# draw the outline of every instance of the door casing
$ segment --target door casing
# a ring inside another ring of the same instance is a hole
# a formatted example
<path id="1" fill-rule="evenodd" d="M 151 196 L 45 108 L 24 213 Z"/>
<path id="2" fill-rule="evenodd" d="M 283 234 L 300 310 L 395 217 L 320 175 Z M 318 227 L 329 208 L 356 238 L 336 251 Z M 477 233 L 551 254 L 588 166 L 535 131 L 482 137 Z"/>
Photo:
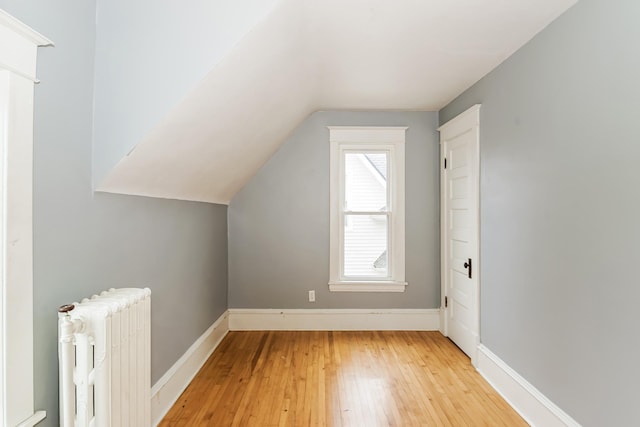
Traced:
<path id="1" fill-rule="evenodd" d="M 0 424 L 10 426 L 32 426 L 46 417 L 45 411 L 34 411 L 33 292 L 33 229 L 32 224 L 33 150 L 33 113 L 37 47 L 52 45 L 52 42 L 0 9 L 0 74 L 0 163 L 0 306 Z"/>

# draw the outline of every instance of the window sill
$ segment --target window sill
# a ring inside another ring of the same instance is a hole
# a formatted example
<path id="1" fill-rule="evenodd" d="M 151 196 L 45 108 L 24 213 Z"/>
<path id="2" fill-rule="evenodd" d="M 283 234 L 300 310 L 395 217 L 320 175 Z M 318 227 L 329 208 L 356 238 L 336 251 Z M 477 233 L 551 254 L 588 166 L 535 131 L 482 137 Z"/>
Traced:
<path id="1" fill-rule="evenodd" d="M 408 284 L 405 282 L 348 282 L 344 281 L 342 282 L 329 282 L 329 290 L 332 292 L 404 292 L 405 288 Z"/>

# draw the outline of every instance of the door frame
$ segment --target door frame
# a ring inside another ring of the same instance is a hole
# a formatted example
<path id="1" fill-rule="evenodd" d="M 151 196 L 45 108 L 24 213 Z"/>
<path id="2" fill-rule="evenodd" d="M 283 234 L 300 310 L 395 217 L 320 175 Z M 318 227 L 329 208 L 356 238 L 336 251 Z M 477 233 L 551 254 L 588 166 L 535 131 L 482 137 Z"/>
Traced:
<path id="1" fill-rule="evenodd" d="M 37 47 L 52 45 L 52 42 L 0 9 L 0 37 L 3 41 L 0 47 L 0 143 L 0 329 L 0 425 L 31 427 L 46 417 L 45 411 L 34 411 L 33 274 L 33 210 L 32 206 L 33 178 L 33 110 Z"/>
<path id="2" fill-rule="evenodd" d="M 440 227 L 441 235 L 440 239 L 441 257 L 441 288 L 440 331 L 443 335 L 448 336 L 448 322 L 447 309 L 444 304 L 447 296 L 447 281 L 449 269 L 447 237 L 448 231 L 448 222 L 446 213 L 448 208 L 446 182 L 445 155 L 446 157 L 445 142 L 475 127 L 477 131 L 473 149 L 476 154 L 476 163 L 472 168 L 472 180 L 475 184 L 475 203 L 477 229 L 476 234 L 477 247 L 474 256 L 474 264 L 473 269 L 477 282 L 477 287 L 475 291 L 475 307 L 474 324 L 472 330 L 476 337 L 477 342 L 470 356 L 473 366 L 477 367 L 477 348 L 480 343 L 480 322 L 481 302 L 480 298 L 481 280 L 480 245 L 481 247 L 480 232 L 480 142 L 479 132 L 481 104 L 476 104 L 438 128 L 440 135 Z"/>

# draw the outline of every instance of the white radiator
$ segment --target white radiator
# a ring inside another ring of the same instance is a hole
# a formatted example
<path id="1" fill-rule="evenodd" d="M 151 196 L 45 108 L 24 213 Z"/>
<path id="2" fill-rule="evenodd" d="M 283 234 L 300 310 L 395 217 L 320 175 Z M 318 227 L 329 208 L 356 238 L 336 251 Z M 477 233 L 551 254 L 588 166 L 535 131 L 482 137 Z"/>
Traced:
<path id="1" fill-rule="evenodd" d="M 147 427 L 151 425 L 150 416 L 150 289 L 128 289 L 111 289 L 82 302 L 60 307 L 59 314 L 60 410 L 60 426 L 65 427 Z"/>

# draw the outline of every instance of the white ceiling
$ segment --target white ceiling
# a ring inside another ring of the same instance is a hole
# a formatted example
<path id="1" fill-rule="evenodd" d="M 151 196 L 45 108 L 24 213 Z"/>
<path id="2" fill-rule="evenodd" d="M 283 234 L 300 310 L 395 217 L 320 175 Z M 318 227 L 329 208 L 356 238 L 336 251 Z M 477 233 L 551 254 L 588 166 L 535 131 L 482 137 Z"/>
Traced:
<path id="1" fill-rule="evenodd" d="M 226 204 L 271 156 L 305 117 L 318 109 L 385 110 L 420 110 L 437 111 L 498 65 L 578 0 L 282 0 L 263 21 L 256 26 L 154 129 L 151 133 L 114 167 L 97 190 L 110 192 Z"/>

